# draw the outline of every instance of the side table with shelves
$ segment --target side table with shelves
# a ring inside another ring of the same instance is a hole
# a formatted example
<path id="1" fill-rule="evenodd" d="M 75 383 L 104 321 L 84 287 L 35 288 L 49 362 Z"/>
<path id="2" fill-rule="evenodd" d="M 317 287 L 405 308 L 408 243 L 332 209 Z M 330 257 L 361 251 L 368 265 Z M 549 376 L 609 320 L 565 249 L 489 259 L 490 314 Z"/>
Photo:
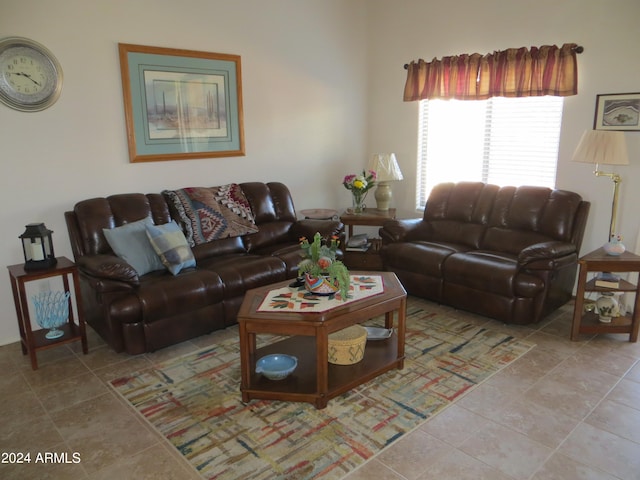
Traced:
<path id="1" fill-rule="evenodd" d="M 354 226 L 383 226 L 385 222 L 396 218 L 396 208 L 391 208 L 388 210 L 379 210 L 375 208 L 365 208 L 361 214 L 350 213 L 349 211 L 344 211 L 340 217 L 341 222 L 348 227 L 348 232 L 347 240 L 353 236 Z M 348 268 L 366 270 L 383 270 L 384 268 L 379 252 L 381 245 L 381 239 L 372 239 L 370 248 L 366 252 L 344 250 L 344 261 Z"/>
<path id="2" fill-rule="evenodd" d="M 579 273 L 571 336 L 571 340 L 577 340 L 579 334 L 620 333 L 629 335 L 629 342 L 637 342 L 640 323 L 638 318 L 640 306 L 640 282 L 636 285 L 621 278 L 618 288 L 608 288 L 596 286 L 595 277 L 588 279 L 589 273 L 609 272 L 616 273 L 635 272 L 640 274 L 640 256 L 630 252 L 625 252 L 619 256 L 612 256 L 607 254 L 600 248 L 580 258 L 579 263 Z M 626 292 L 635 293 L 635 300 L 632 313 L 612 318 L 611 324 L 599 322 L 597 313 L 584 311 L 584 297 L 587 292 Z"/>
<path id="3" fill-rule="evenodd" d="M 8 266 L 10 280 L 17 317 L 23 355 L 30 355 L 32 369 L 36 370 L 38 367 L 36 355 L 38 351 L 59 346 L 63 344 L 80 341 L 84 355 L 88 353 L 88 348 L 84 318 L 81 306 L 81 297 L 78 271 L 75 263 L 65 257 L 57 257 L 57 264 L 50 268 L 39 270 L 24 270 L 24 264 L 20 264 Z M 60 328 L 64 333 L 61 337 L 48 340 L 45 336 L 47 329 L 33 330 L 30 316 L 29 301 L 25 287 L 26 283 L 53 277 L 62 277 L 64 291 L 70 291 L 69 277 L 72 281 L 74 295 L 69 298 L 69 312 L 68 321 Z M 74 297 L 75 295 L 75 311 L 74 308 Z"/>

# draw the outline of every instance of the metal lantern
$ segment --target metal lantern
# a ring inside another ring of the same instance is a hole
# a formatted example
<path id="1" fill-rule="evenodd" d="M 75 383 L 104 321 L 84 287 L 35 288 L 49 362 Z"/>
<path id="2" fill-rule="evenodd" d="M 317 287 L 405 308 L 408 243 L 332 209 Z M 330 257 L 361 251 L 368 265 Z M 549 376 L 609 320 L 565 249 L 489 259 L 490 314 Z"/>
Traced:
<path id="1" fill-rule="evenodd" d="M 30 270 L 47 269 L 56 265 L 57 261 L 54 252 L 51 235 L 54 231 L 47 229 L 44 223 L 31 223 L 26 226 L 26 231 L 18 238 L 22 238 L 23 252 L 25 261 L 24 270 Z"/>

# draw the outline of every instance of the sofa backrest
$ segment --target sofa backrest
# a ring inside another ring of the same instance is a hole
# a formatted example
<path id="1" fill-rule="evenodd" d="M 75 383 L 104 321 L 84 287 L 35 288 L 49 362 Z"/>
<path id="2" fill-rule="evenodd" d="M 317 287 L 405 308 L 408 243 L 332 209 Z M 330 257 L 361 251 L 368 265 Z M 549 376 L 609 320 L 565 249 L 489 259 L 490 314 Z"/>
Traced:
<path id="1" fill-rule="evenodd" d="M 496 196 L 486 232 L 481 243 L 482 249 L 503 251 L 516 254 L 526 247 L 536 243 L 551 241 L 561 241 L 575 244 L 579 251 L 584 231 L 588 209 L 588 203 L 583 201 L 579 194 L 567 191 L 533 186 L 523 186 L 521 187 L 501 187 Z"/>
<path id="2" fill-rule="evenodd" d="M 102 231 L 147 218 L 151 218 L 155 224 L 164 224 L 174 219 L 180 224 L 180 219 L 175 216 L 164 195 L 160 193 L 145 194 L 139 193 L 127 193 L 89 199 L 77 202 L 72 211 L 64 212 L 73 252 L 76 259 L 84 255 L 107 254 L 113 253 Z M 241 237 L 223 238 L 193 247 L 196 258 L 235 252 L 239 252 L 276 242 L 285 236 L 296 219 L 296 215 L 290 193 L 286 186 L 280 183 L 269 183 L 251 182 L 240 185 L 251 206 L 259 232 Z"/>
<path id="3" fill-rule="evenodd" d="M 259 229 L 257 233 L 243 236 L 243 241 L 248 251 L 254 250 L 290 240 L 289 233 L 291 226 L 295 223 L 297 218 L 290 191 L 284 184 L 277 182 L 264 183 L 258 182 L 247 182 L 240 185 L 252 209 L 255 222 Z"/>
<path id="4" fill-rule="evenodd" d="M 425 240 L 436 239 L 441 242 L 448 242 L 478 248 L 484 234 L 499 187 L 481 182 L 461 182 L 457 183 L 442 183 L 433 188 L 426 204 L 423 219 L 427 224 L 427 237 L 420 237 Z"/>

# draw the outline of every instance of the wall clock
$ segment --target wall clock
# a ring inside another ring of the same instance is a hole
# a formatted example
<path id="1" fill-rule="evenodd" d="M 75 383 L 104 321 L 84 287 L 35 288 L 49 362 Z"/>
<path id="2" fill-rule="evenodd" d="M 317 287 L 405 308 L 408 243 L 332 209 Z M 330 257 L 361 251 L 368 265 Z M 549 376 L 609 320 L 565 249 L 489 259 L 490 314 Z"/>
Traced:
<path id="1" fill-rule="evenodd" d="M 21 111 L 30 112 L 43 110 L 55 103 L 61 93 L 63 76 L 62 69 L 57 59 L 46 47 L 32 40 L 21 37 L 8 37 L 0 40 L 0 101 L 12 108 Z"/>

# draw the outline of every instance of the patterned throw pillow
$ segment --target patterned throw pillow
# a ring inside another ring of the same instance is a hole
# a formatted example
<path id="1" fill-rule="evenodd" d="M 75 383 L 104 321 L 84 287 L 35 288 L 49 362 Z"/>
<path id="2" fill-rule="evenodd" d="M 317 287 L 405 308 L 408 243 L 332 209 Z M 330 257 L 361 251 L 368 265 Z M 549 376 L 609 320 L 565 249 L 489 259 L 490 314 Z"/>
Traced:
<path id="1" fill-rule="evenodd" d="M 147 225 L 146 231 L 149 241 L 164 265 L 173 275 L 177 275 L 182 269 L 196 266 L 196 261 L 183 233 L 175 221 L 161 225 Z"/>

